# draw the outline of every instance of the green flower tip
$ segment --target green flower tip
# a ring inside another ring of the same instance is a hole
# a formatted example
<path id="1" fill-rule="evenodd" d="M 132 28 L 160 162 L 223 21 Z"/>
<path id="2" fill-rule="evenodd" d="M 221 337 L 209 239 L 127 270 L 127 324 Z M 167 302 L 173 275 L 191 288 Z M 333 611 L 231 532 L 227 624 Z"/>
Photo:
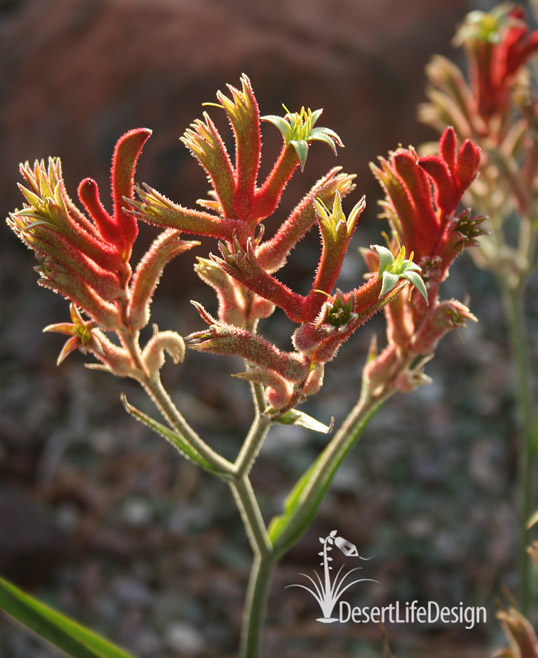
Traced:
<path id="1" fill-rule="evenodd" d="M 500 43 L 501 39 L 500 31 L 512 20 L 509 15 L 511 7 L 508 3 L 502 3 L 496 7 L 489 13 L 478 10 L 472 11 L 467 15 L 464 21 L 457 31 L 454 40 L 454 45 L 459 46 L 471 40 L 477 40 L 492 44 Z"/>
<path id="2" fill-rule="evenodd" d="M 276 115 L 266 115 L 261 119 L 270 122 L 278 128 L 282 134 L 286 145 L 292 145 L 296 152 L 301 166 L 301 170 L 304 170 L 308 152 L 308 144 L 313 141 L 319 141 L 327 143 L 336 155 L 336 146 L 344 147 L 343 143 L 337 133 L 328 128 L 320 127 L 315 128 L 315 125 L 324 110 L 319 109 L 314 112 L 310 109 L 301 108 L 300 112 L 291 113 L 285 106 L 283 106 L 286 111 L 285 117 L 281 117 Z"/>
<path id="3" fill-rule="evenodd" d="M 380 298 L 391 292 L 397 285 L 402 278 L 408 281 L 419 291 L 427 305 L 428 301 L 427 291 L 423 280 L 420 275 L 421 269 L 417 264 L 412 261 L 413 253 L 411 253 L 409 259 L 405 259 L 405 246 L 401 247 L 398 254 L 395 259 L 392 253 L 388 248 L 374 244 L 371 248 L 377 251 L 379 258 L 379 265 L 378 278 L 382 278 L 382 289 L 379 296 Z"/>
<path id="4" fill-rule="evenodd" d="M 314 203 L 317 213 L 324 228 L 329 230 L 334 241 L 336 241 L 339 227 L 341 224 L 345 225 L 347 238 L 351 235 L 355 227 L 358 218 L 364 209 L 366 204 L 365 196 L 363 196 L 357 204 L 352 209 L 347 218 L 342 209 L 341 195 L 337 189 L 334 195 L 333 207 L 330 211 L 328 207 L 321 199 L 314 198 Z"/>
<path id="5" fill-rule="evenodd" d="M 335 327 L 339 327 L 347 325 L 352 320 L 357 318 L 357 316 L 353 311 L 353 296 L 349 294 L 347 301 L 340 290 L 337 290 L 336 294 L 331 303 L 327 304 L 326 318 L 325 321 Z"/>

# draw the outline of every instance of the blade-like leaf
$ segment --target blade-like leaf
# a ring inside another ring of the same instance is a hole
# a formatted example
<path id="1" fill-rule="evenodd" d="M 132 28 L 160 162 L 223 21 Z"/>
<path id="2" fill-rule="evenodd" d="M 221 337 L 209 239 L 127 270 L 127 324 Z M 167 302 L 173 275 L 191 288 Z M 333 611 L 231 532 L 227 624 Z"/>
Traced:
<path id="1" fill-rule="evenodd" d="M 128 402 L 125 396 L 122 396 L 122 401 L 127 412 L 139 421 L 147 426 L 155 432 L 161 435 L 177 449 L 183 456 L 199 465 L 199 466 L 212 473 L 220 476 L 225 474 L 211 464 L 182 436 L 178 433 L 173 431 L 152 418 L 148 416 Z"/>
<path id="2" fill-rule="evenodd" d="M 35 599 L 4 579 L 0 578 L 0 609 L 21 624 L 72 658 L 134 658 L 134 656 L 64 615 Z"/>
<path id="3" fill-rule="evenodd" d="M 370 420 L 381 405 L 381 402 L 371 409 L 358 425 L 336 451 L 332 440 L 319 456 L 297 482 L 285 500 L 283 514 L 274 517 L 270 523 L 268 530 L 269 537 L 278 555 L 285 553 L 302 535 L 309 526 L 317 511 L 340 465 L 346 457 Z"/>

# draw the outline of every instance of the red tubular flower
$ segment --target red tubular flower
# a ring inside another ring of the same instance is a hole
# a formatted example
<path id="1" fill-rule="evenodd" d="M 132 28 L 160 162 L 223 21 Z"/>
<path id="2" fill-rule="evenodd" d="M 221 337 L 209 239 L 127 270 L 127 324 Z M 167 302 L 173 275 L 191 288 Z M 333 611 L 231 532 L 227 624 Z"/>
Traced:
<path id="1" fill-rule="evenodd" d="M 204 121 L 195 121 L 183 136 L 182 141 L 206 171 L 213 188 L 212 199 L 198 202 L 216 215 L 187 209 L 166 199 L 150 188 L 136 189 L 142 200 L 132 202 L 135 216 L 161 226 L 204 235 L 208 235 L 229 241 L 234 237 L 244 245 L 247 239 L 254 236 L 255 227 L 276 209 L 286 185 L 299 166 L 304 167 L 310 143 L 314 141 L 325 142 L 336 153 L 336 146 L 343 146 L 339 136 L 328 128 L 314 127 L 322 112 L 302 109 L 299 113 L 288 113 L 283 117 L 272 116 L 260 117 L 258 105 L 249 78 L 242 74 L 240 90 L 228 84 L 229 97 L 219 91 L 217 95 L 217 106 L 225 110 L 235 137 L 235 157 L 232 163 L 222 138 L 208 115 L 204 113 Z M 282 133 L 284 142 L 280 154 L 265 181 L 258 185 L 258 176 L 261 157 L 261 134 L 260 123 L 262 119 L 276 125 Z"/>
<path id="2" fill-rule="evenodd" d="M 355 205 L 348 217 L 343 214 L 340 194 L 335 192 L 332 210 L 328 209 L 324 204 L 317 200 L 314 201 L 318 215 L 318 220 L 322 242 L 322 252 L 311 291 L 305 301 L 304 314 L 304 320 L 309 321 L 316 317 L 326 299 L 332 292 L 341 269 L 346 252 L 359 216 L 365 208 L 365 196 Z"/>
<path id="3" fill-rule="evenodd" d="M 469 138 L 464 142 L 456 156 L 457 146 L 457 140 L 454 129 L 450 127 L 443 132 L 439 142 L 439 155 L 424 156 L 418 159 L 418 163 L 428 174 L 432 180 L 435 190 L 435 203 L 438 209 L 446 215 L 452 215 L 457 208 L 464 193 L 476 176 L 480 163 L 480 150 Z"/>
<path id="4" fill-rule="evenodd" d="M 532 54 L 538 50 L 538 31 L 530 32 L 523 7 L 503 3 L 488 13 L 476 11 L 470 13 L 456 35 L 456 42 L 463 44 L 468 59 L 471 79 L 471 85 L 479 114 L 485 121 L 489 121 L 495 114 L 501 114 L 506 106 L 510 89 L 518 72 L 524 65 Z"/>
<path id="5" fill-rule="evenodd" d="M 234 134 L 236 150 L 235 183 L 233 206 L 235 216 L 247 221 L 251 220 L 252 212 L 252 205 L 255 194 L 261 151 L 261 136 L 259 126 L 259 111 L 249 78 L 242 74 L 241 81 L 242 87 L 241 91 L 232 86 L 227 86 L 233 98 L 228 98 L 221 92 L 217 92 L 217 99 L 225 110 L 231 123 Z"/>
<path id="6" fill-rule="evenodd" d="M 87 178 L 80 183 L 78 193 L 80 199 L 105 241 L 115 247 L 122 260 L 126 263 L 130 260 L 132 248 L 138 232 L 137 222 L 134 216 L 123 209 L 125 202 L 124 198 L 129 198 L 133 197 L 134 176 L 138 160 L 143 147 L 152 132 L 147 129 L 135 129 L 126 133 L 118 140 L 113 154 L 111 174 L 112 186 L 113 214 L 109 215 L 103 207 L 99 197 L 98 187 L 93 179 Z"/>
<path id="7" fill-rule="evenodd" d="M 27 202 L 24 208 L 12 214 L 8 220 L 9 225 L 26 244 L 35 251 L 42 264 L 38 271 L 41 275 L 40 283 L 62 294 L 88 313 L 93 320 L 107 329 L 117 329 L 123 322 L 120 306 L 126 302 L 128 294 L 127 285 L 131 275 L 129 260 L 133 244 L 138 231 L 136 219 L 123 210 L 124 195 L 132 195 L 134 173 L 141 150 L 152 131 L 143 128 L 126 133 L 117 143 L 112 160 L 112 197 L 114 209 L 111 216 L 103 207 L 96 182 L 88 177 L 79 184 L 79 197 L 88 213 L 89 219 L 78 209 L 68 196 L 63 182 L 60 161 L 50 158 L 47 168 L 44 162 L 36 162 L 32 170 L 27 163 L 20 168 L 28 187 L 20 186 Z"/>
<path id="8" fill-rule="evenodd" d="M 219 243 L 223 259 L 212 256 L 212 260 L 227 273 L 237 281 L 258 295 L 281 308 L 293 322 L 302 322 L 304 311 L 305 297 L 294 292 L 262 268 L 257 261 L 254 247 L 250 238 L 244 250 L 237 240 L 228 248 L 224 243 Z"/>
<path id="9" fill-rule="evenodd" d="M 462 232 L 463 224 L 454 220 L 453 215 L 464 193 L 476 176 L 480 162 L 480 149 L 467 139 L 457 151 L 457 140 L 453 128 L 448 127 L 439 140 L 439 155 L 419 157 L 413 149 L 399 149 L 391 155 L 390 160 L 380 159 L 381 167 L 371 166 L 374 174 L 386 192 L 387 199 L 382 205 L 400 242 L 413 252 L 418 263 L 424 258 L 442 257 L 444 272 L 455 256 L 453 249 L 455 231 Z M 432 194 L 431 184 L 436 192 Z"/>
<path id="10" fill-rule="evenodd" d="M 165 267 L 176 256 L 200 244 L 196 241 L 185 241 L 180 239 L 180 232 L 169 229 L 160 234 L 154 241 L 140 262 L 131 281 L 129 299 L 126 316 L 131 330 L 139 330 L 148 324 L 150 317 L 150 306 L 153 294 Z"/>
<path id="11" fill-rule="evenodd" d="M 102 331 L 116 331 L 122 337 L 127 333 L 132 336 L 148 323 L 151 299 L 164 268 L 173 257 L 200 243 L 182 241 L 178 231 L 166 230 L 153 242 L 133 275 L 129 260 L 138 232 L 137 220 L 133 214 L 124 210 L 125 196 L 132 196 L 135 169 L 143 146 L 152 131 L 137 128 L 124 134 L 116 144 L 112 161 L 111 173 L 113 212 L 109 213 L 102 204 L 96 182 L 89 178 L 83 180 L 78 187 L 79 197 L 89 217 L 79 210 L 68 196 L 63 183 L 60 160 L 50 158 L 47 167 L 44 162 L 36 162 L 32 169 L 27 163 L 20 168 L 27 186 L 20 186 L 26 201 L 25 207 L 9 215 L 8 224 L 27 246 L 34 250 L 39 261 L 40 284 L 70 299 L 72 322 L 53 325 L 47 329 L 72 336 L 60 354 L 60 362 L 74 349 L 92 353 L 107 369 L 120 376 L 139 377 L 142 367 L 129 352 L 108 339 Z M 148 364 L 158 364 L 161 358 L 159 351 L 164 334 L 152 339 L 154 350 L 149 352 Z M 171 338 L 166 334 L 166 349 L 170 352 Z M 84 320 L 81 310 L 90 318 Z"/>
<path id="12" fill-rule="evenodd" d="M 326 205 L 330 205 L 333 201 L 336 192 L 343 198 L 356 188 L 353 181 L 356 176 L 340 173 L 341 167 L 335 167 L 319 180 L 305 196 L 279 228 L 273 237 L 260 243 L 256 248 L 256 256 L 259 263 L 267 272 L 273 273 L 284 266 L 290 253 L 316 222 L 318 217 L 314 203 L 314 198 Z"/>

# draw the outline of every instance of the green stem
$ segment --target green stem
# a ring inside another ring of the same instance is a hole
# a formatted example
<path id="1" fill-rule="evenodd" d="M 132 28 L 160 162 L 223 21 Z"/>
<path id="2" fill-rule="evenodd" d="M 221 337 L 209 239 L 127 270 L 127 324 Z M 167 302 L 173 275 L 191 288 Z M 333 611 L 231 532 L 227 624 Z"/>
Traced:
<path id="1" fill-rule="evenodd" d="M 132 333 L 125 330 L 118 333 L 121 341 L 130 354 L 138 370 L 137 380 L 154 403 L 171 427 L 188 441 L 204 459 L 216 469 L 223 472 L 226 479 L 233 474 L 234 465 L 211 448 L 193 429 L 185 419 L 174 404 L 162 383 L 159 372 L 150 375 L 145 366 L 138 341 L 139 332 Z"/>
<path id="2" fill-rule="evenodd" d="M 251 545 L 252 550 L 255 556 L 267 556 L 273 551 L 255 494 L 253 490 L 248 476 L 242 476 L 236 477 L 229 483 L 231 488 Z"/>
<path id="3" fill-rule="evenodd" d="M 240 654 L 241 658 L 258 658 L 265 619 L 268 595 L 275 561 L 274 552 L 252 487 L 247 475 L 237 476 L 230 484 L 248 536 L 254 556 L 254 560 L 252 565 L 246 599 L 242 626 Z"/>
<path id="4" fill-rule="evenodd" d="M 234 467 L 232 463 L 214 450 L 195 432 L 182 415 L 174 404 L 167 392 L 163 386 L 158 373 L 141 381 L 142 386 L 172 428 L 184 437 L 196 450 L 204 459 L 217 469 L 229 475 L 232 475 Z"/>
<path id="5" fill-rule="evenodd" d="M 253 423 L 234 464 L 235 471 L 238 477 L 249 474 L 256 458 L 260 450 L 264 440 L 270 428 L 272 422 L 270 418 L 260 413 Z"/>
<path id="6" fill-rule="evenodd" d="M 274 568 L 280 556 L 296 543 L 310 524 L 337 469 L 354 444 L 369 420 L 382 403 L 382 399 L 372 399 L 367 392 L 361 398 L 320 457 L 301 479 L 296 487 L 302 488 L 303 477 L 307 479 L 298 503 L 292 514 L 285 519 L 286 523 L 273 545 L 263 525 L 258 508 L 254 509 L 255 500 L 253 491 L 249 500 L 246 495 L 249 489 L 239 489 L 239 483 L 250 484 L 246 478 L 230 483 L 241 511 L 244 523 L 249 535 L 255 556 L 250 575 L 241 635 L 240 658 L 258 658 L 266 613 L 267 602 Z M 241 463 L 251 463 L 245 457 Z"/>
<path id="7" fill-rule="evenodd" d="M 259 658 L 262 635 L 265 623 L 267 604 L 276 558 L 272 555 L 256 556 L 254 560 L 250 574 L 242 628 L 240 652 L 241 658 Z"/>
<path id="8" fill-rule="evenodd" d="M 533 421 L 530 360 L 524 303 L 524 286 L 511 287 L 503 280 L 499 278 L 508 328 L 513 362 L 516 376 L 518 416 L 521 437 L 519 467 L 520 504 L 521 524 L 520 567 L 520 607 L 522 614 L 528 615 L 531 602 L 530 579 L 530 558 L 527 552 L 527 548 L 530 542 L 530 533 L 527 527 L 527 522 L 532 512 L 533 499 L 533 443 L 534 425 Z"/>

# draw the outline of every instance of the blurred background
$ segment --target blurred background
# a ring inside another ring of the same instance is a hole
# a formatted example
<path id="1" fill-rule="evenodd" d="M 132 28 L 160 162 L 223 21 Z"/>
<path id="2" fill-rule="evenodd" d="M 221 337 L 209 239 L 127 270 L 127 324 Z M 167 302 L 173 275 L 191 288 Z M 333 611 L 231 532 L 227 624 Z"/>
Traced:
<path id="1" fill-rule="evenodd" d="M 153 129 L 136 176 L 185 206 L 206 195 L 207 179 L 177 139 L 218 91 L 248 73 L 263 114 L 283 114 L 282 108 L 325 108 L 319 124 L 336 130 L 346 145 L 337 158 L 321 143 L 311 147 L 305 172 L 294 177 L 268 230 L 273 230 L 311 185 L 333 165 L 359 176 L 349 208 L 365 193 L 368 201 L 342 274 L 341 287 L 347 290 L 359 284 L 363 270 L 357 247 L 381 241 L 377 204 L 380 194 L 367 163 L 399 145 L 419 144 L 438 137 L 416 121 L 416 105 L 424 99 L 424 66 L 434 52 L 460 58 L 450 44 L 456 25 L 471 8 L 491 9 L 493 2 L 461 0 L 228 0 L 0 0 L 0 203 L 3 217 L 22 202 L 16 186 L 19 162 L 54 155 L 62 158 L 66 184 L 73 197 L 79 181 L 88 175 L 99 181 L 105 199 L 113 144 L 124 131 L 142 125 Z M 234 656 L 251 554 L 227 488 L 178 459 L 169 447 L 123 413 L 120 392 L 149 413 L 152 409 L 133 383 L 86 370 L 78 353 L 56 368 L 61 336 L 40 333 L 43 326 L 68 319 L 68 306 L 60 297 L 37 287 L 33 257 L 5 227 L 0 234 L 0 573 L 145 658 Z M 303 590 L 284 588 L 318 565 L 319 538 L 334 529 L 358 546 L 360 554 L 373 557 L 362 574 L 377 581 L 349 590 L 352 605 L 373 605 L 417 599 L 447 605 L 486 605 L 489 623 L 471 631 L 458 627 L 390 627 L 387 631 L 395 656 L 484 657 L 502 643 L 493 613 L 502 586 L 515 588 L 517 512 L 513 499 L 517 459 L 517 435 L 504 329 L 494 283 L 465 256 L 455 263 L 443 296 L 468 297 L 479 323 L 446 338 L 426 370 L 434 385 L 392 399 L 376 417 L 336 479 L 315 523 L 277 569 L 269 606 L 264 656 L 382 656 L 382 634 L 377 626 L 317 624 L 316 602 Z M 205 437 L 230 457 L 235 456 L 251 417 L 248 387 L 228 375 L 241 367 L 235 362 L 189 353 L 184 368 L 165 367 L 164 378 L 179 407 Z M 326 437 L 283 426 L 271 435 L 252 474 L 267 518 L 279 512 L 285 494 L 327 441 Z M 379 317 L 348 342 L 328 371 L 326 385 L 307 410 L 324 422 L 343 419 L 358 395 L 360 374 L 371 334 L 384 326 Z M 160 326 L 185 334 L 200 328 L 200 319 L 188 299 L 198 299 L 214 312 L 214 296 L 192 274 L 192 259 L 199 249 L 173 262 L 158 291 L 153 313 Z M 294 253 L 282 276 L 300 292 L 308 288 L 318 256 L 319 239 L 315 230 Z M 51 658 L 55 654 L 0 618 L 0 655 L 9 658 Z M 261 330 L 286 349 L 291 329 L 278 314 Z M 264 166 L 268 170 L 281 145 L 274 126 L 264 126 Z M 207 108 L 228 138 L 230 133 L 218 108 Z M 143 245 L 157 233 L 150 227 L 141 227 Z M 530 328 L 537 334 L 538 311 L 535 304 Z"/>

